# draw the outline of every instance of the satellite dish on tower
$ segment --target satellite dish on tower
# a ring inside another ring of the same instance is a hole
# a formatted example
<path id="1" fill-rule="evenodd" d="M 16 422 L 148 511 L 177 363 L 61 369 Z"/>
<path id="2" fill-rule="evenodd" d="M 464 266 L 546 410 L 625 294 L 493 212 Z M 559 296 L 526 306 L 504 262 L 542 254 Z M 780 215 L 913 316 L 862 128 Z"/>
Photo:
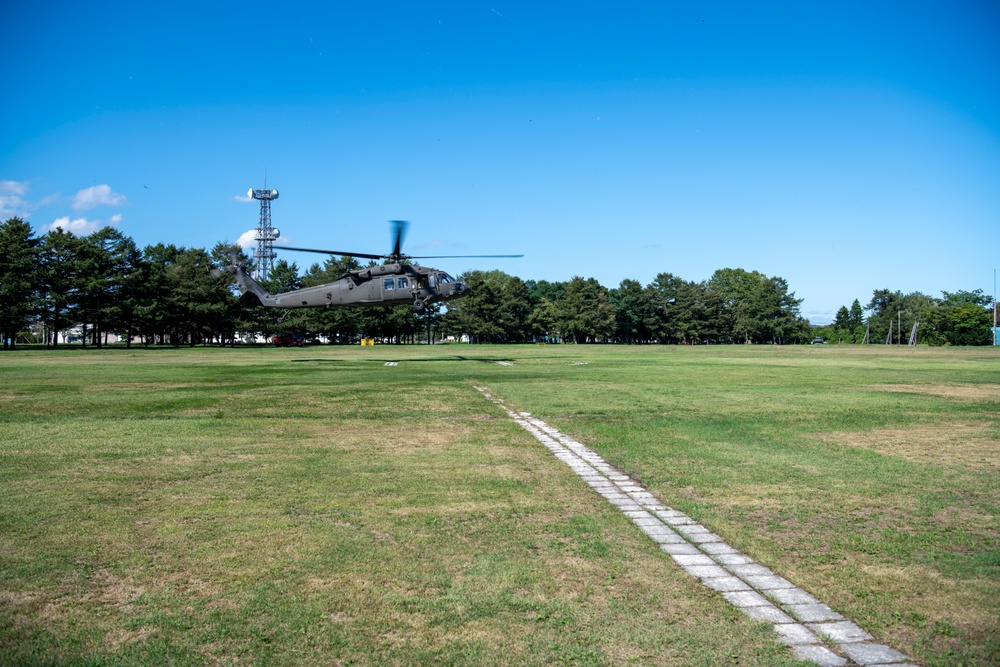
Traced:
<path id="1" fill-rule="evenodd" d="M 270 201 L 278 198 L 279 194 L 277 190 L 274 189 L 270 190 L 263 190 L 265 189 L 257 190 L 251 188 L 248 192 L 248 196 L 253 199 L 264 201 Z"/>

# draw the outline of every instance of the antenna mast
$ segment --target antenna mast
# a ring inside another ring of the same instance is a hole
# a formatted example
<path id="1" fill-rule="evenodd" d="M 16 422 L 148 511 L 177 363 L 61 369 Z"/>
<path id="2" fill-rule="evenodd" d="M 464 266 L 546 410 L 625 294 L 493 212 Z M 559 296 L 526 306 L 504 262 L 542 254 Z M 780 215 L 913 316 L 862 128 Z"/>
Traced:
<path id="1" fill-rule="evenodd" d="M 277 190 L 259 189 L 261 190 L 251 188 L 247 193 L 250 198 L 260 201 L 260 212 L 258 226 L 255 231 L 255 239 L 257 243 L 257 248 L 253 255 L 255 262 L 254 277 L 258 280 L 266 280 L 273 266 L 273 261 L 276 257 L 273 247 L 273 241 L 279 238 L 280 234 L 278 229 L 271 227 L 270 202 L 278 198 L 279 194 Z"/>

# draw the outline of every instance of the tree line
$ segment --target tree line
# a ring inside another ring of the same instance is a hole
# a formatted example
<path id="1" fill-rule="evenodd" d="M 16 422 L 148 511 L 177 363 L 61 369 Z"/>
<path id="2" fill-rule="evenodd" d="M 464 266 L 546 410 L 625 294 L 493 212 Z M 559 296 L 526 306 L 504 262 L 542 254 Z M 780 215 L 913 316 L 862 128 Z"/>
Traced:
<path id="1" fill-rule="evenodd" d="M 815 328 L 816 333 L 833 342 L 892 344 L 908 344 L 912 336 L 916 342 L 934 345 L 989 345 L 993 343 L 994 301 L 981 290 L 950 292 L 944 291 L 939 299 L 916 291 L 908 294 L 887 289 L 874 290 L 872 300 L 863 308 L 856 299 L 849 308 L 842 305 L 831 325 Z"/>
<path id="2" fill-rule="evenodd" d="M 235 259 L 248 266 L 250 258 L 240 249 L 222 241 L 211 250 L 156 244 L 142 249 L 119 231 L 107 227 L 82 237 L 57 228 L 37 238 L 24 220 L 14 217 L 0 224 L 0 335 L 6 349 L 20 341 L 59 345 L 59 332 L 76 331 L 82 345 L 103 346 L 112 333 L 127 344 L 160 345 L 231 344 L 257 336 L 295 331 L 336 343 L 356 343 L 361 337 L 401 343 L 452 337 L 479 343 L 572 342 L 576 343 L 687 344 L 756 343 L 786 344 L 808 342 L 817 332 L 799 313 L 800 302 L 784 279 L 742 269 L 721 269 L 700 283 L 662 272 L 647 286 L 629 278 L 609 289 L 593 278 L 574 277 L 564 282 L 526 280 L 498 271 L 469 271 L 458 277 L 471 288 L 471 294 L 443 308 L 436 304 L 417 314 L 410 306 L 287 310 L 241 307 L 236 298 L 231 275 L 217 272 Z M 842 308 L 835 323 L 819 332 L 830 339 L 857 343 L 867 330 L 870 342 L 880 342 L 894 313 L 900 321 L 921 317 L 921 330 L 934 332 L 924 343 L 985 344 L 989 332 L 981 324 L 991 317 L 981 292 L 945 293 L 945 299 L 877 290 L 865 316 L 857 299 L 851 309 Z M 278 260 L 263 285 L 274 294 L 333 281 L 360 265 L 353 257 L 332 257 L 301 272 L 295 263 Z"/>

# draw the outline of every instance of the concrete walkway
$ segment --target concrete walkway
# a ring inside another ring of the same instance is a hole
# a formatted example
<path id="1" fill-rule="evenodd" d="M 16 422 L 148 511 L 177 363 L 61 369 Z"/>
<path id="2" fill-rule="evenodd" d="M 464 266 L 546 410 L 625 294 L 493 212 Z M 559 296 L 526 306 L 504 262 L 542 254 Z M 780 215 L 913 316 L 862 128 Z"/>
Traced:
<path id="1" fill-rule="evenodd" d="M 515 413 L 484 387 L 475 387 L 487 398 L 502 408 L 509 416 L 579 475 L 584 482 L 615 506 L 675 560 L 677 564 L 708 587 L 719 592 L 731 603 L 752 619 L 772 623 L 780 641 L 790 646 L 796 657 L 814 662 L 823 667 L 848 665 L 912 667 L 916 664 L 907 656 L 887 646 L 874 642 L 870 634 L 805 591 L 727 544 L 720 537 L 682 513 L 663 505 L 646 489 L 604 461 L 597 453 L 527 413 Z"/>

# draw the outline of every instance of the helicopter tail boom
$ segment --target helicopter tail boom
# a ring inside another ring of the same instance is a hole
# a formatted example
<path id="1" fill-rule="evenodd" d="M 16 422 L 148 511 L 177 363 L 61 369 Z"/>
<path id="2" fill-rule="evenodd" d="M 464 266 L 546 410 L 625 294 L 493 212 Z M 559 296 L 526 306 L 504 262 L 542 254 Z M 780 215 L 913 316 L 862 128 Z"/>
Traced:
<path id="1" fill-rule="evenodd" d="M 234 264 L 226 267 L 226 270 L 233 275 L 242 294 L 238 301 L 245 307 L 262 306 L 279 306 L 277 300 L 266 290 L 239 264 Z"/>

